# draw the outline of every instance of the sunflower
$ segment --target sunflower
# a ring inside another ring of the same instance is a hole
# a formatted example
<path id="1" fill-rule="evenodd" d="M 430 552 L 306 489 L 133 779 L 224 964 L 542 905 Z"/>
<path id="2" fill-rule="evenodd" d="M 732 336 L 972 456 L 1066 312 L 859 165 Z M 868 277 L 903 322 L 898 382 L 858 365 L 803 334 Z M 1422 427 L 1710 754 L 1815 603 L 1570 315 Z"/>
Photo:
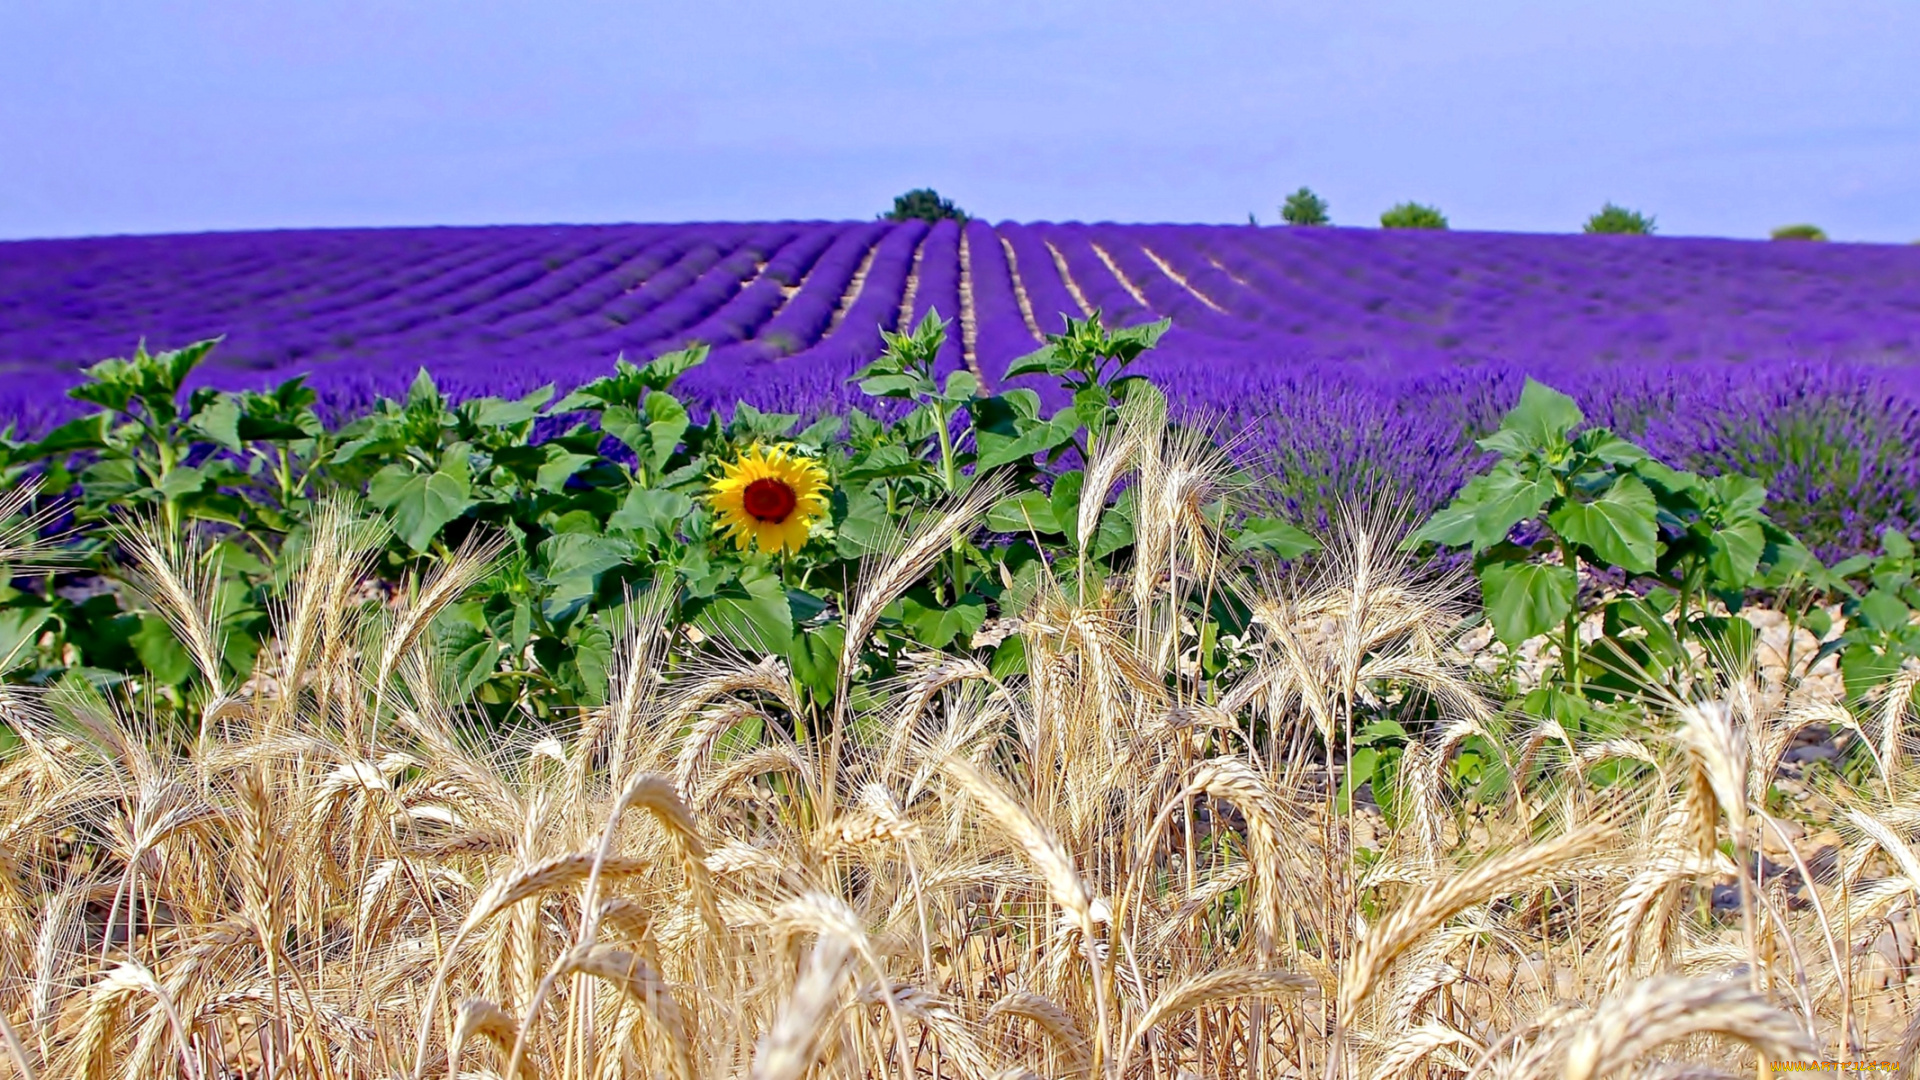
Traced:
<path id="1" fill-rule="evenodd" d="M 737 548 L 745 549 L 751 540 L 763 551 L 797 552 L 805 545 L 812 523 L 827 513 L 826 471 L 815 461 L 792 453 L 784 446 L 762 447 L 755 444 L 735 461 L 722 464 L 722 474 L 712 482 L 709 499 L 719 527 L 732 536 Z"/>

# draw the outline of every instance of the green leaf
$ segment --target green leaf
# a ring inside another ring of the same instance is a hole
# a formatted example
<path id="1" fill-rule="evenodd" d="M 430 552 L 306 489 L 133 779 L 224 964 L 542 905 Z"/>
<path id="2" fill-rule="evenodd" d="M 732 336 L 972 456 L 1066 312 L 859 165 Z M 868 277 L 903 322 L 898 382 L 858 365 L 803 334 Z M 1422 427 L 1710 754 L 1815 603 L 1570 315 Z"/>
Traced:
<path id="1" fill-rule="evenodd" d="M 1637 573 L 1652 572 L 1658 554 L 1657 503 L 1649 488 L 1636 477 L 1629 474 L 1618 477 L 1601 498 L 1588 502 L 1568 500 L 1549 516 L 1549 522 L 1561 536 L 1592 551 L 1603 563 Z"/>
<path id="2" fill-rule="evenodd" d="M 1304 531 L 1284 521 L 1273 518 L 1254 517 L 1248 519 L 1235 540 L 1235 549 L 1241 551 L 1266 551 L 1274 554 L 1283 560 L 1292 560 L 1321 548 L 1320 542 Z"/>
<path id="3" fill-rule="evenodd" d="M 1584 415 L 1574 400 L 1569 396 L 1546 386 L 1529 377 L 1526 381 L 1518 403 L 1502 419 L 1500 430 L 1517 434 L 1532 448 L 1543 448 L 1566 441 L 1571 432 L 1584 421 Z"/>
<path id="4" fill-rule="evenodd" d="M 916 589 L 901 598 L 902 620 L 918 642 L 930 648 L 945 649 L 956 639 L 968 640 L 983 625 L 987 615 L 986 602 L 973 593 L 962 597 L 957 604 L 947 608 L 933 602 L 924 590 Z"/>
<path id="5" fill-rule="evenodd" d="M 18 455 L 23 461 L 82 451 L 97 450 L 107 445 L 112 429 L 111 416 L 105 412 L 75 419 L 57 427 L 42 439 L 23 448 Z"/>
<path id="6" fill-rule="evenodd" d="M 645 460 L 650 469 L 657 471 L 665 467 L 687 432 L 690 422 L 686 408 L 676 397 L 663 391 L 656 391 L 647 395 L 641 408 L 647 419 L 648 451 Z"/>
<path id="7" fill-rule="evenodd" d="M 550 384 L 514 401 L 495 398 L 483 398 L 467 402 L 462 408 L 475 426 L 482 428 L 507 428 L 530 422 L 538 417 L 542 408 L 553 396 L 555 388 Z"/>
<path id="8" fill-rule="evenodd" d="M 438 411 L 444 407 L 444 400 L 438 390 L 435 382 L 425 367 L 418 369 L 415 379 L 411 382 L 404 405 L 409 412 L 415 409 Z"/>
<path id="9" fill-rule="evenodd" d="M 604 704 L 614 652 L 614 642 L 607 628 L 597 622 L 584 622 L 576 626 L 568 641 L 568 661 L 580 701 L 590 707 Z"/>
<path id="10" fill-rule="evenodd" d="M 1595 428 L 1582 433 L 1574 442 L 1574 447 L 1577 452 L 1590 456 L 1603 463 L 1619 467 L 1637 468 L 1640 464 L 1651 460 L 1650 456 L 1644 449 L 1604 428 Z"/>
<path id="11" fill-rule="evenodd" d="M 47 620 L 50 614 L 49 609 L 34 607 L 0 609 L 0 672 L 9 671 L 22 661 L 22 654 L 31 647 L 40 628 Z"/>
<path id="12" fill-rule="evenodd" d="M 426 474 L 412 473 L 407 466 L 396 463 L 383 468 L 371 478 L 368 491 L 369 500 L 392 517 L 397 535 L 416 553 L 426 552 L 443 527 L 474 506 L 469 477 L 463 463 L 450 468 L 444 464 L 441 469 Z"/>
<path id="13" fill-rule="evenodd" d="M 642 422 L 638 409 L 625 405 L 611 405 L 602 410 L 600 421 L 601 430 L 623 444 L 635 453 L 643 462 L 649 458 L 650 438 L 648 429 Z"/>
<path id="14" fill-rule="evenodd" d="M 836 441 L 847 426 L 847 421 L 839 415 L 828 415 L 814 422 L 800 432 L 796 437 L 796 441 L 802 445 L 818 449 Z"/>
<path id="15" fill-rule="evenodd" d="M 1371 782 L 1379 765 L 1380 753 L 1369 747 L 1355 750 L 1350 757 L 1336 797 L 1336 804 L 1342 812 L 1351 812 L 1353 794 L 1358 788 Z"/>
<path id="16" fill-rule="evenodd" d="M 1003 378 L 1008 379 L 1024 375 L 1039 374 L 1059 374 L 1067 369 L 1056 347 L 1050 344 L 1014 360 L 1007 368 Z"/>
<path id="17" fill-rule="evenodd" d="M 730 433 L 743 440 L 759 439 L 768 440 L 785 439 L 799 418 L 798 414 L 763 413 L 744 401 L 737 402 L 731 423 L 727 426 Z"/>
<path id="18" fill-rule="evenodd" d="M 547 592 L 541 603 L 541 613 L 550 623 L 563 624 L 575 616 L 597 596 L 602 575 L 631 561 L 634 551 L 632 544 L 622 539 L 581 533 L 565 533 L 550 537 L 535 549 L 540 579 L 547 585 Z"/>
<path id="19" fill-rule="evenodd" d="M 792 649 L 793 626 L 789 601 L 784 587 L 778 578 L 765 573 L 724 585 L 710 598 L 699 603 L 693 622 L 703 633 L 729 643 L 751 655 L 789 655 Z"/>
<path id="20" fill-rule="evenodd" d="M 1134 514 L 1135 494 L 1131 489 L 1122 494 L 1101 516 L 1093 542 L 1087 546 L 1087 554 L 1095 559 L 1101 559 L 1133 543 L 1135 538 Z"/>
<path id="21" fill-rule="evenodd" d="M 862 380 L 858 388 L 870 397 L 907 398 L 923 394 L 931 394 L 935 388 L 931 382 L 915 374 L 881 374 Z"/>
<path id="22" fill-rule="evenodd" d="M 1745 589 L 1753 583 L 1766 543 L 1763 528 L 1756 522 L 1749 521 L 1710 531 L 1708 539 L 1709 556 L 1708 567 L 1720 588 Z"/>
<path id="23" fill-rule="evenodd" d="M 1902 532 L 1893 528 L 1888 528 L 1882 532 L 1881 540 L 1882 548 L 1886 554 L 1898 559 L 1911 559 L 1914 555 L 1914 547 L 1910 539 Z"/>
<path id="24" fill-rule="evenodd" d="M 1674 469 L 1653 459 L 1648 459 L 1633 465 L 1633 473 L 1646 482 L 1659 494 L 1667 496 L 1687 495 L 1698 492 L 1706 486 L 1706 482 L 1696 474 Z"/>
<path id="25" fill-rule="evenodd" d="M 692 500 L 684 494 L 658 489 L 636 488 L 629 491 L 620 509 L 609 518 L 607 523 L 610 528 L 640 533 L 652 538 L 665 539 L 673 536 L 676 528 L 687 516 L 693 507 Z"/>
<path id="26" fill-rule="evenodd" d="M 195 668 L 192 660 L 171 626 L 163 617 L 151 614 L 138 615 L 139 627 L 129 638 L 129 643 L 156 682 L 172 686 L 181 685 L 194 674 Z"/>
<path id="27" fill-rule="evenodd" d="M 1875 588 L 1858 604 L 1858 612 L 1862 620 L 1870 629 L 1884 633 L 1888 633 L 1903 629 L 1910 623 L 1911 611 L 1894 592 Z"/>
<path id="28" fill-rule="evenodd" d="M 879 494 L 867 489 L 855 489 L 846 494 L 844 513 L 836 523 L 835 545 L 837 553 L 844 558 L 858 558 L 881 550 L 891 530 L 891 520 L 888 514 L 885 501 Z"/>
<path id="29" fill-rule="evenodd" d="M 1554 496 L 1554 487 L 1546 478 L 1529 479 L 1504 461 L 1487 474 L 1470 480 L 1453 501 L 1441 509 L 1407 540 L 1410 545 L 1432 542 L 1450 546 L 1471 546 L 1476 553 L 1503 542 L 1514 526 L 1537 516 Z"/>
<path id="30" fill-rule="evenodd" d="M 1523 562 L 1519 563 L 1494 563 L 1481 568 L 1480 579 L 1486 609 L 1499 639 L 1511 646 L 1559 627 L 1572 611 L 1578 584 L 1575 572 L 1564 566 Z"/>
<path id="31" fill-rule="evenodd" d="M 841 624 L 833 623 L 795 634 L 792 648 L 788 657 L 793 676 L 807 691 L 817 705 L 831 704 L 837 685 L 839 658 L 844 645 L 845 631 Z"/>
<path id="32" fill-rule="evenodd" d="M 596 579 L 604 571 L 623 565 L 632 558 L 632 544 L 620 539 L 583 533 L 561 533 L 542 541 L 535 550 L 535 559 L 541 579 L 550 582 L 560 582 L 583 577 Z"/>
<path id="33" fill-rule="evenodd" d="M 1063 531 L 1062 524 L 1056 519 L 1048 493 L 1036 490 L 1028 490 L 1002 500 L 989 511 L 986 520 L 986 527 L 993 532 L 1020 535 L 1036 532 L 1043 534 L 1057 534 Z"/>
<path id="34" fill-rule="evenodd" d="M 205 473 L 201 469 L 190 466 L 177 466 L 164 476 L 157 489 L 165 497 L 178 498 L 201 490 L 205 482 Z"/>
<path id="35" fill-rule="evenodd" d="M 1897 654 L 1878 651 L 1863 643 L 1849 646 L 1842 652 L 1840 665 L 1844 684 L 1849 698 L 1862 699 L 1898 675 L 1901 669 L 1901 657 Z"/>
<path id="36" fill-rule="evenodd" d="M 1712 478 L 1708 483 L 1713 501 L 1717 504 L 1722 517 L 1729 520 L 1759 516 L 1765 503 L 1767 492 L 1765 485 L 1752 477 L 1736 474 L 1727 474 Z"/>
<path id="37" fill-rule="evenodd" d="M 887 444 L 858 452 L 842 473 L 843 479 L 854 482 L 861 482 L 875 479 L 921 475 L 924 471 L 924 463 L 909 454 L 905 448 L 897 445 Z"/>
<path id="38" fill-rule="evenodd" d="M 243 414 L 240 401 L 236 395 L 222 393 L 204 408 L 197 412 L 191 424 L 191 428 L 227 450 L 238 453 L 243 447 L 239 426 Z"/>
<path id="39" fill-rule="evenodd" d="M 550 443 L 544 447 L 546 461 L 536 470 L 535 485 L 543 492 L 558 493 L 564 489 L 568 480 L 583 467 L 598 460 L 597 455 L 569 452 L 558 444 Z"/>
<path id="40" fill-rule="evenodd" d="M 1036 454 L 1052 450 L 1068 444 L 1082 425 L 1078 414 L 1074 408 L 1064 408 L 1049 421 L 1030 423 L 1010 437 L 998 432 L 976 429 L 976 443 L 980 452 L 975 467 L 982 472 L 1008 464 L 1032 458 Z"/>
<path id="41" fill-rule="evenodd" d="M 469 697 L 492 675 L 505 651 L 504 647 L 480 628 L 465 622 L 458 622 L 443 618 L 438 621 L 437 640 L 444 659 L 445 669 L 453 683 L 453 694 L 460 698 Z"/>
<path id="42" fill-rule="evenodd" d="M 663 392 L 669 390 L 680 375 L 705 362 L 709 355 L 709 346 L 704 343 L 694 343 L 683 349 L 662 354 L 642 365 L 639 371 L 640 380 L 648 390 Z"/>
<path id="43" fill-rule="evenodd" d="M 1078 529 L 1078 514 L 1084 483 L 1084 471 L 1075 469 L 1061 474 L 1055 478 L 1049 497 L 1049 504 L 1054 520 L 1058 523 L 1070 546 L 1077 548 L 1079 544 Z"/>
<path id="44" fill-rule="evenodd" d="M 979 379 L 971 371 L 957 370 L 949 374 L 942 397 L 949 402 L 962 403 L 969 401 L 978 394 L 980 387 Z"/>

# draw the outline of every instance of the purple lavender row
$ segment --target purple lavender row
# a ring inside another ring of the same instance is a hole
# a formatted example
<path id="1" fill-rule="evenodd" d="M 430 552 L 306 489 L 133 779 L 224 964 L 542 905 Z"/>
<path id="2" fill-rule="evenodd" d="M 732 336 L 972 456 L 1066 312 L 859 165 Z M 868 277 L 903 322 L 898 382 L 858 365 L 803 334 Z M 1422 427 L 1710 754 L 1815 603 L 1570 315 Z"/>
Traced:
<path id="1" fill-rule="evenodd" d="M 949 331 L 936 359 L 935 376 L 944 382 L 946 375 L 965 366 L 963 334 L 960 319 L 960 261 L 959 254 L 960 224 L 952 219 L 935 223 L 919 247 L 912 311 L 904 330 L 916 326 L 930 312 L 937 312 L 939 317 L 949 322 Z"/>
<path id="2" fill-rule="evenodd" d="M 758 267 L 776 248 L 793 235 L 794 229 L 780 229 L 742 238 L 741 244 L 665 302 L 630 323 L 583 340 L 583 344 L 612 346 L 640 356 L 686 344 L 685 331 L 716 311 L 742 289 L 743 285 L 757 275 Z"/>
<path id="3" fill-rule="evenodd" d="M 1102 311 L 1109 325 L 1128 325 L 1149 320 L 1152 313 L 1136 302 L 1094 251 L 1085 225 L 1045 226 L 1042 233 L 1063 258 L 1067 272 L 1091 305 Z"/>
<path id="4" fill-rule="evenodd" d="M 749 365 L 797 352 L 818 342 L 825 333 L 845 291 L 869 251 L 887 232 L 887 227 L 877 222 L 833 227 L 833 239 L 808 272 L 798 280 L 798 290 L 770 320 L 760 328 L 753 341 L 715 351 L 708 365 L 726 371 L 729 364 Z"/>
<path id="5" fill-rule="evenodd" d="M 1052 254 L 1038 231 L 1032 227 L 1011 223 L 1003 223 L 996 227 L 997 233 L 1006 240 L 1013 253 L 1013 270 L 1026 294 L 1038 329 L 1042 334 L 1057 333 L 1064 329 L 1063 316 L 1079 318 L 1087 314 L 1065 285 Z"/>
<path id="6" fill-rule="evenodd" d="M 975 351 L 977 364 L 990 387 L 997 387 L 1011 361 L 1038 348 L 1042 344 L 1028 329 L 1013 282 L 1005 251 L 992 226 L 977 220 L 968 223 L 963 232 L 967 242 L 967 258 L 976 331 Z"/>
<path id="7" fill-rule="evenodd" d="M 484 317 L 484 321 L 510 336 L 554 330 L 571 319 L 598 308 L 595 291 L 624 278 L 631 283 L 643 280 L 648 270 L 643 261 L 662 246 L 658 238 L 635 234 L 623 237 L 593 255 L 565 264 L 541 280 L 537 286 L 512 297 L 503 297 Z"/>
<path id="8" fill-rule="evenodd" d="M 1257 332 L 1257 325 L 1209 306 L 1185 286 L 1174 280 L 1149 255 L 1138 230 L 1116 229 L 1109 231 L 1095 229 L 1089 233 L 1090 241 L 1098 243 L 1130 281 L 1147 297 L 1149 310 L 1154 314 L 1173 318 L 1176 326 L 1205 335 L 1241 340 Z"/>
<path id="9" fill-rule="evenodd" d="M 771 254 L 750 283 L 718 309 L 685 332 L 684 339 L 718 347 L 750 339 L 784 302 L 789 283 L 800 280 L 834 237 L 831 228 L 811 227 L 792 237 Z"/>
<path id="10" fill-rule="evenodd" d="M 906 280 L 916 248 L 929 229 L 924 221 L 888 225 L 875 248 L 859 291 L 837 326 L 827 330 L 811 345 L 785 358 L 757 365 L 737 353 L 724 358 L 723 364 L 711 362 L 688 373 L 684 381 L 693 399 L 723 407 L 746 397 L 750 390 L 765 392 L 774 387 L 804 387 L 804 394 L 832 399 L 846 379 L 881 352 L 880 330 L 896 328 Z"/>
<path id="11" fill-rule="evenodd" d="M 865 223 L 844 228 L 800 285 L 800 290 L 778 316 L 769 323 L 761 337 L 777 341 L 784 337 L 805 345 L 815 344 L 824 336 L 849 285 L 868 255 L 891 231 L 881 223 Z"/>

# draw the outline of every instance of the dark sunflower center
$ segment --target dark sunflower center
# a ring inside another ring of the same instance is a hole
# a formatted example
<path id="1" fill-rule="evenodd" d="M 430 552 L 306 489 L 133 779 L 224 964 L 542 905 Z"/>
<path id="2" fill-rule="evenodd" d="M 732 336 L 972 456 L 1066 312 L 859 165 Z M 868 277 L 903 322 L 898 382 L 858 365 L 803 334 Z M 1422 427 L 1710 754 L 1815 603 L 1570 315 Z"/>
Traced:
<path id="1" fill-rule="evenodd" d="M 784 522 L 797 506 L 796 495 L 792 488 L 782 481 L 770 478 L 763 478 L 754 481 L 745 488 L 743 495 L 743 507 L 746 512 L 759 521 L 777 524 Z"/>

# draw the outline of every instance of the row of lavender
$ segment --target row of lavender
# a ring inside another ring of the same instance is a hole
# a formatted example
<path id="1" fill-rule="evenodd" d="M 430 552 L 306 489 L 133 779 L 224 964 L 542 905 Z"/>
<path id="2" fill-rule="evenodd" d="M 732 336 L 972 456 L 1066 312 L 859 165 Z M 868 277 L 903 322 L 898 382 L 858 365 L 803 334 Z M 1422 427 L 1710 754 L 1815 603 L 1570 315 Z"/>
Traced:
<path id="1" fill-rule="evenodd" d="M 1441 502 L 1476 461 L 1467 434 L 1487 426 L 1530 373 L 1565 389 L 1677 462 L 1758 471 L 1830 549 L 1867 543 L 1877 525 L 1920 520 L 1920 432 L 1911 365 L 1920 359 L 1920 250 L 1859 245 L 1789 245 L 1640 237 L 1567 237 L 1184 226 L 1038 225 L 906 222 L 375 230 L 113 238 L 0 244 L 0 409 L 30 431 L 73 411 L 58 392 L 87 360 L 122 353 L 140 336 L 158 345 L 226 334 L 207 380 L 223 386 L 255 385 L 306 372 L 338 411 L 396 392 L 424 365 L 454 394 L 517 393 L 551 381 L 562 388 L 603 372 L 617 353 L 641 358 L 695 339 L 715 345 L 713 360 L 686 378 L 691 399 L 725 408 L 735 400 L 814 413 L 850 403 L 846 377 L 879 351 L 880 331 L 933 310 L 959 318 L 942 365 L 975 367 L 989 384 L 1067 315 L 1098 308 L 1119 324 L 1168 315 L 1177 327 L 1144 367 L 1186 407 L 1225 416 L 1250 455 L 1281 466 L 1275 490 L 1296 512 L 1317 514 L 1332 494 L 1391 482 L 1423 509 Z"/>

